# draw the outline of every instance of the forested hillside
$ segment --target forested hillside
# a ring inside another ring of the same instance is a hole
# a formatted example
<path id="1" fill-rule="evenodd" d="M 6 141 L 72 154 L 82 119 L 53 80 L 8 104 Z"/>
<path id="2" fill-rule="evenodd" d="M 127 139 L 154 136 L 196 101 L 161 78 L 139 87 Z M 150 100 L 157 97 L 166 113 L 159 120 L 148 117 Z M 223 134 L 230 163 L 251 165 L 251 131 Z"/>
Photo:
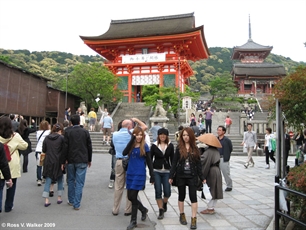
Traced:
<path id="1" fill-rule="evenodd" d="M 104 60 L 101 56 L 74 55 L 70 53 L 55 51 L 49 52 L 45 51 L 37 52 L 31 52 L 27 50 L 8 50 L 0 49 L 0 60 L 33 73 L 54 80 L 50 83 L 54 87 L 60 89 L 64 89 L 66 76 L 71 72 L 72 72 L 76 64 L 98 62 L 102 63 Z M 191 87 L 200 91 L 201 92 L 208 92 L 209 88 L 208 84 L 215 76 L 226 75 L 230 74 L 233 62 L 230 57 L 232 53 L 232 48 L 213 47 L 209 49 L 211 55 L 208 60 L 202 60 L 195 62 L 189 62 L 195 72 L 194 76 L 190 78 Z M 293 61 L 289 58 L 278 55 L 271 54 L 266 58 L 266 62 L 281 64 L 284 66 L 288 73 L 292 73 L 298 65 L 306 65 L 306 63 Z"/>

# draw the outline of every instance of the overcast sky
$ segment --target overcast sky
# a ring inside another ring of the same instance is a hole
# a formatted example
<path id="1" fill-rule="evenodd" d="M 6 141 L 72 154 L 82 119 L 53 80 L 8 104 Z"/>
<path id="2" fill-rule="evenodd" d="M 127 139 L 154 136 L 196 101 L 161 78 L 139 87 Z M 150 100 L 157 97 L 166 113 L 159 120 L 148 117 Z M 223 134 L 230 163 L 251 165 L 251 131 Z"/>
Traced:
<path id="1" fill-rule="evenodd" d="M 67 52 L 79 55 L 95 55 L 97 54 L 83 43 L 79 36 L 97 36 L 103 34 L 108 30 L 111 20 L 139 18 L 181 14 L 194 12 L 196 26 L 204 25 L 204 32 L 208 47 L 226 47 L 231 48 L 245 44 L 248 39 L 249 13 L 251 17 L 252 38 L 254 42 L 267 46 L 273 46 L 272 53 L 288 57 L 295 61 L 306 61 L 306 48 L 304 44 L 306 40 L 306 0 L 51 0 L 0 0 L 0 48 L 7 49 L 26 49 L 32 51 L 58 51 Z"/>

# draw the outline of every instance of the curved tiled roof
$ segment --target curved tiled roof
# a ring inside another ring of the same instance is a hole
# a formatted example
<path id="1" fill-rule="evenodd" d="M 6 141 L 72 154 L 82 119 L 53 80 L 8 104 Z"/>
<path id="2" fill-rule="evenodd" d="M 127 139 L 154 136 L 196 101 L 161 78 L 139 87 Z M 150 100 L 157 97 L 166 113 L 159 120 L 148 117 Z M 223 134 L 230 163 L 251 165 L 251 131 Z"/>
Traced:
<path id="1" fill-rule="evenodd" d="M 249 64 L 241 63 L 237 63 L 233 65 L 232 74 L 238 75 L 255 76 L 285 76 L 286 72 L 284 66 L 279 64 L 267 63 L 247 63 Z"/>
<path id="2" fill-rule="evenodd" d="M 199 28 L 195 28 L 195 22 L 194 13 L 188 13 L 190 14 L 173 15 L 169 16 L 165 16 L 145 18 L 132 19 L 122 20 L 112 20 L 109 28 L 107 32 L 99 36 L 93 36 L 89 37 L 83 36 L 79 36 L 84 40 L 103 40 L 118 39 L 127 38 L 142 37 L 155 36 L 177 34 L 184 33 L 199 30 Z"/>
<path id="3" fill-rule="evenodd" d="M 235 46 L 234 49 L 243 50 L 247 51 L 250 50 L 272 50 L 273 47 L 271 46 L 264 46 L 254 42 L 251 38 L 248 41 L 248 42 L 241 46 Z"/>

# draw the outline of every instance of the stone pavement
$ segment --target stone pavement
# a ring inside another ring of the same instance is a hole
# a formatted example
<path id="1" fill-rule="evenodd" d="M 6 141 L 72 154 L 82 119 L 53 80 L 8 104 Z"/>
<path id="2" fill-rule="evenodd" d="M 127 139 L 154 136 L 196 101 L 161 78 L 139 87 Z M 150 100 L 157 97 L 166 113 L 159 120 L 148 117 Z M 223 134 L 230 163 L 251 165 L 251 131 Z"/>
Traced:
<path id="1" fill-rule="evenodd" d="M 111 214 L 113 201 L 113 189 L 108 188 L 111 155 L 107 154 L 93 154 L 93 160 L 92 167 L 88 169 L 80 211 L 73 210 L 72 207 L 67 205 L 67 196 L 66 192 L 63 198 L 64 202 L 60 205 L 56 204 L 56 186 L 55 189 L 55 197 L 51 198 L 52 205 L 46 208 L 42 196 L 43 187 L 36 186 L 36 169 L 34 155 L 32 152 L 30 156 L 29 172 L 23 175 L 18 180 L 14 208 L 10 213 L 1 212 L 0 217 L 0 221 L 1 229 L 21 228 L 32 229 L 36 229 L 40 227 L 58 229 L 104 229 L 108 230 L 116 229 L 120 230 L 126 228 L 131 218 L 124 215 L 125 196 L 122 203 L 118 217 Z M 216 213 L 212 215 L 206 215 L 200 214 L 200 211 L 206 208 L 206 201 L 200 198 L 201 193 L 198 192 L 199 211 L 198 214 L 198 229 L 212 229 L 217 230 L 222 229 L 226 230 L 237 229 L 267 229 L 273 218 L 274 210 L 274 179 L 275 171 L 273 162 L 270 170 L 265 169 L 265 157 L 254 157 L 255 163 L 255 167 L 246 169 L 242 166 L 247 156 L 233 156 L 231 159 L 231 173 L 233 181 L 233 191 L 229 192 L 224 192 L 224 199 L 219 201 L 215 209 Z M 189 229 L 190 224 L 191 210 L 188 193 L 185 202 L 185 212 L 187 217 L 188 225 L 184 226 L 179 224 L 179 213 L 177 203 L 177 188 L 172 187 L 172 195 L 169 200 L 168 210 L 163 220 L 157 220 L 158 211 L 154 194 L 154 187 L 147 180 L 146 189 L 139 194 L 140 198 L 145 206 L 149 209 L 148 218 L 144 223 L 140 219 L 140 214 L 138 214 L 138 229 L 178 230 Z M 289 156 L 289 165 L 294 166 L 294 157 Z"/>

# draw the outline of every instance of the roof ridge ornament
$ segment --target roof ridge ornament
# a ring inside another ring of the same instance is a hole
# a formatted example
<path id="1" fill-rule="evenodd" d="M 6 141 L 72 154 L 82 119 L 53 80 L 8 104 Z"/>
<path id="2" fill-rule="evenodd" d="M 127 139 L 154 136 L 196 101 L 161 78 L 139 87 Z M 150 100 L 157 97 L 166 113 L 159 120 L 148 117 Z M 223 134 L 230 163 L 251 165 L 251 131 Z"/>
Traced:
<path id="1" fill-rule="evenodd" d="M 251 37 L 251 27 L 250 14 L 249 15 L 249 37 L 248 41 L 253 41 Z"/>

